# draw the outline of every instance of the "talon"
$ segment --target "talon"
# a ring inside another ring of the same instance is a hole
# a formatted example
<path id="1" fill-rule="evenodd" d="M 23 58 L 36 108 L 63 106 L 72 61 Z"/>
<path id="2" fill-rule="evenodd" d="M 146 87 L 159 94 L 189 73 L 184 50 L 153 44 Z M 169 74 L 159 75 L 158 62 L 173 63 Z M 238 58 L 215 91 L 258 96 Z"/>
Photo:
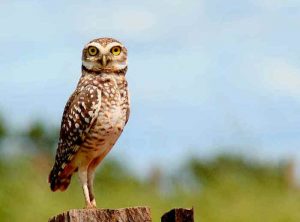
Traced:
<path id="1" fill-rule="evenodd" d="M 91 202 L 91 204 L 95 209 L 96 207 L 96 200 L 94 198 Z"/>
<path id="2" fill-rule="evenodd" d="M 92 204 L 87 204 L 85 207 L 85 209 L 94 209 L 96 207 Z"/>

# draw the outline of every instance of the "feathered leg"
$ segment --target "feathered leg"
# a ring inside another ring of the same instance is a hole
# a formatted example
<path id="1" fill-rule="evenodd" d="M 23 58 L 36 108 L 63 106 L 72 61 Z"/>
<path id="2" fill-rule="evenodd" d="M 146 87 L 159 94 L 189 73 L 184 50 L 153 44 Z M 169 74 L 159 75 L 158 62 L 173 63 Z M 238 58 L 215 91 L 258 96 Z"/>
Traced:
<path id="1" fill-rule="evenodd" d="M 81 169 L 79 168 L 78 172 L 80 183 L 81 183 L 85 199 L 86 207 L 86 208 L 90 208 L 93 207 L 91 203 L 89 193 L 88 182 L 87 169 Z"/>
<path id="2" fill-rule="evenodd" d="M 106 156 L 110 149 L 105 150 L 100 156 L 94 159 L 89 165 L 87 174 L 88 182 L 89 197 L 91 201 L 92 206 L 95 207 L 96 207 L 96 202 L 94 192 L 93 186 L 94 176 L 95 170 L 96 168 L 104 158 Z"/>
<path id="3" fill-rule="evenodd" d="M 91 203 L 92 206 L 95 207 L 96 207 L 96 201 L 95 199 L 93 186 L 94 176 L 95 168 L 91 169 L 90 167 L 88 170 L 88 184 L 89 196 Z"/>

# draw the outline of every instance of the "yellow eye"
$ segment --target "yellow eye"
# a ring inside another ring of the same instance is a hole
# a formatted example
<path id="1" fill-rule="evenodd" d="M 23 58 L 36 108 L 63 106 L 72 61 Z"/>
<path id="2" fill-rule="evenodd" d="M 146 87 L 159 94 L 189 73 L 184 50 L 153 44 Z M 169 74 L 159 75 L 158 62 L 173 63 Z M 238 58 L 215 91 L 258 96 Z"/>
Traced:
<path id="1" fill-rule="evenodd" d="M 91 45 L 88 49 L 88 53 L 92 56 L 94 56 L 98 53 L 98 49 L 96 47 L 92 46 Z"/>
<path id="2" fill-rule="evenodd" d="M 112 46 L 111 53 L 116 56 L 120 54 L 121 52 L 121 47 L 119 46 L 114 46 L 113 48 Z"/>

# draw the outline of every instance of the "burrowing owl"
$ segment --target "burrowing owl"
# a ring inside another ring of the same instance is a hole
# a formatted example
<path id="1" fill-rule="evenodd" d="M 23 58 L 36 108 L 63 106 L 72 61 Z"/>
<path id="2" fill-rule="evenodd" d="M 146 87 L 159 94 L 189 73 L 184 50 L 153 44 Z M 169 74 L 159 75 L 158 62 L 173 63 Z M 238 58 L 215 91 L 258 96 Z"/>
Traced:
<path id="1" fill-rule="evenodd" d="M 62 191 L 66 190 L 70 182 L 72 174 L 78 171 L 79 179 L 81 183 L 85 197 L 86 207 L 96 207 L 95 197 L 93 193 L 93 181 L 95 169 L 111 149 L 121 134 L 128 120 L 129 114 L 129 103 L 127 83 L 125 76 L 127 69 L 127 49 L 117 40 L 110 38 L 99 38 L 92 41 L 85 45 L 82 54 L 82 74 L 76 89 L 69 99 L 65 107 L 62 119 L 60 134 L 54 165 L 49 177 L 50 186 L 52 191 L 60 190 Z"/>

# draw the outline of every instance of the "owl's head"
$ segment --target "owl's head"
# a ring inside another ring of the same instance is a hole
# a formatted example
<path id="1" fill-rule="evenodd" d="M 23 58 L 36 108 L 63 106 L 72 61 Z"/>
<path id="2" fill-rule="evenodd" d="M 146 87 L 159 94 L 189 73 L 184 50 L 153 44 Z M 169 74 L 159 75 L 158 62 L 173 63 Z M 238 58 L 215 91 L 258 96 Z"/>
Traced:
<path id="1" fill-rule="evenodd" d="M 98 38 L 100 39 L 95 39 L 86 44 L 83 50 L 82 57 L 82 64 L 85 69 L 93 72 L 115 73 L 126 72 L 127 66 L 127 50 L 123 44 L 116 40 L 111 38 Z"/>

